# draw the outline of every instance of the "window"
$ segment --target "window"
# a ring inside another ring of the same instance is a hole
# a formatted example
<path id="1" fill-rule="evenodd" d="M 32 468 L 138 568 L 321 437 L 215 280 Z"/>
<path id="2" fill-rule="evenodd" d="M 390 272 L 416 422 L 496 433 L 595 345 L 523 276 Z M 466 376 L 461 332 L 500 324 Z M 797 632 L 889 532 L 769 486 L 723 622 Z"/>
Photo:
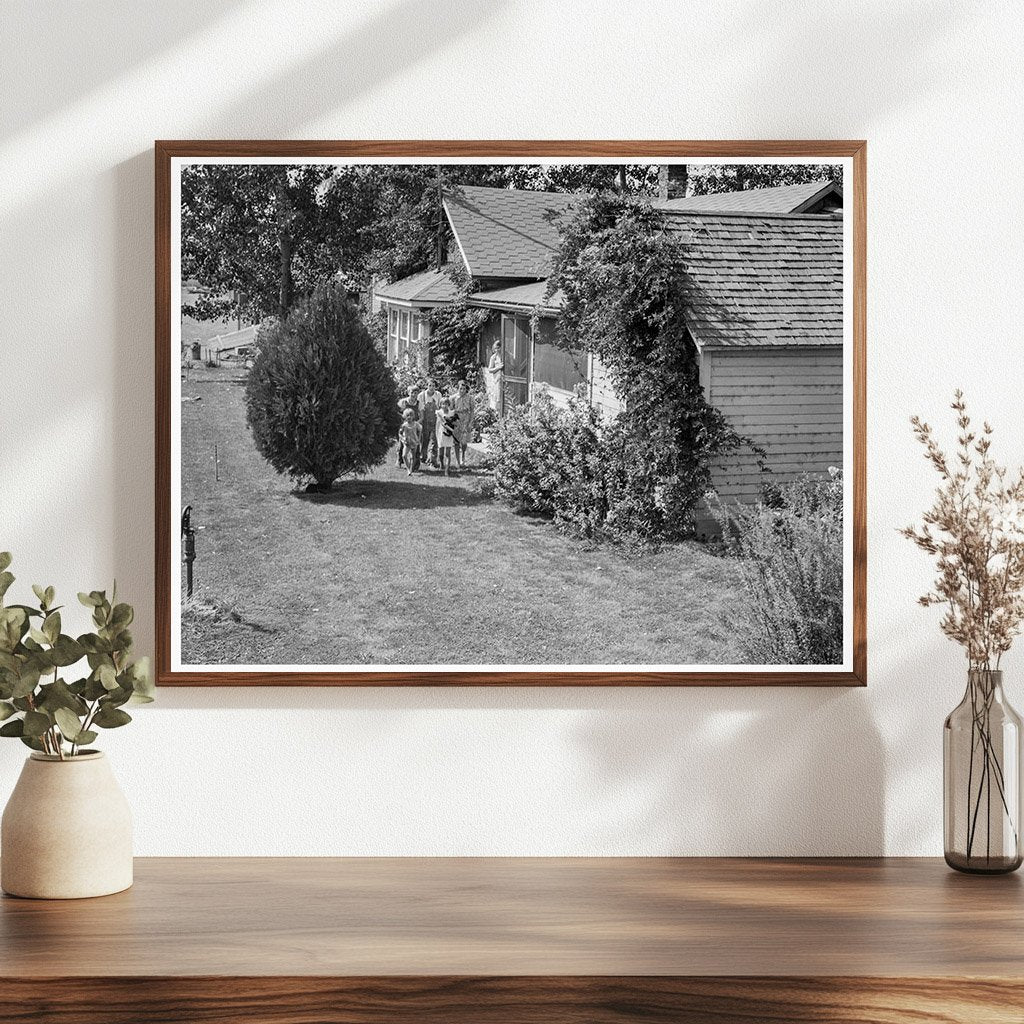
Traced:
<path id="1" fill-rule="evenodd" d="M 398 360 L 399 352 L 399 313 L 397 309 L 393 307 L 388 307 L 388 359 L 393 362 Z"/>
<path id="2" fill-rule="evenodd" d="M 570 351 L 557 345 L 553 321 L 541 319 L 534 350 L 534 382 L 569 392 L 579 384 L 587 380 L 587 354 L 582 351 Z"/>
<path id="3" fill-rule="evenodd" d="M 410 337 L 410 313 L 406 310 L 400 311 L 400 346 L 403 351 L 407 351 L 409 347 Z"/>

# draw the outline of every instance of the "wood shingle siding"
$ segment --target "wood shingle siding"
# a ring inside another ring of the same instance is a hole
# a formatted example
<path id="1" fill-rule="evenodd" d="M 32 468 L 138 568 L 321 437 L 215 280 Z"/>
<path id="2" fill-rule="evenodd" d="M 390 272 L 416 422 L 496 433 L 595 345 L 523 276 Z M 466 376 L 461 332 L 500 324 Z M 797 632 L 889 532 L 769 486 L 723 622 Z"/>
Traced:
<path id="1" fill-rule="evenodd" d="M 708 400 L 722 412 L 735 429 L 766 450 L 769 473 L 762 473 L 752 452 L 736 453 L 714 468 L 713 485 L 725 502 L 757 500 L 763 482 L 787 482 L 804 473 L 826 473 L 830 468 L 843 466 L 843 359 L 841 347 L 755 349 L 739 348 L 706 350 L 702 357 L 702 376 Z"/>

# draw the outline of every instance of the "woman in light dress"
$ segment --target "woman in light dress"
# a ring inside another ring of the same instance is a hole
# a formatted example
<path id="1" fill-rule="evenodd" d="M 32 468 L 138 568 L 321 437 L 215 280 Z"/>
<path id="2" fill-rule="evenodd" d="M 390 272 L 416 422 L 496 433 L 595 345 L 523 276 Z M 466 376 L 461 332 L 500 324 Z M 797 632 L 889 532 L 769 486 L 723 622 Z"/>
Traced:
<path id="1" fill-rule="evenodd" d="M 500 414 L 501 406 L 501 395 L 503 372 L 502 346 L 500 341 L 495 341 L 492 347 L 492 353 L 488 365 L 485 369 L 485 382 L 489 405 Z"/>
<path id="2" fill-rule="evenodd" d="M 458 417 L 455 435 L 455 458 L 460 469 L 465 468 L 468 445 L 473 441 L 475 412 L 474 398 L 470 392 L 467 382 L 463 379 L 458 382 L 453 408 Z"/>

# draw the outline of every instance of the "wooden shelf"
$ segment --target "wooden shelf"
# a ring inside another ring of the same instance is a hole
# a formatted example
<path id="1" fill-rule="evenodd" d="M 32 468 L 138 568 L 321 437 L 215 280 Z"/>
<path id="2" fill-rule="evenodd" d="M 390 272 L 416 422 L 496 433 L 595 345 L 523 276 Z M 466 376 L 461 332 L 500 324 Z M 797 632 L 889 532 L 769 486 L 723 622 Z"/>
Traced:
<path id="1" fill-rule="evenodd" d="M 255 1024 L 360 1024 L 364 1022 L 621 1024 L 630 1021 L 714 1024 L 789 1022 L 891 1024 L 906 1021 L 1024 1022 L 1024 889 L 1019 875 L 979 877 L 955 874 L 933 859 L 312 859 L 139 859 L 133 890 L 97 900 L 48 902 L 4 898 L 0 904 L 0 1020 L 122 1024 L 201 1020 Z"/>

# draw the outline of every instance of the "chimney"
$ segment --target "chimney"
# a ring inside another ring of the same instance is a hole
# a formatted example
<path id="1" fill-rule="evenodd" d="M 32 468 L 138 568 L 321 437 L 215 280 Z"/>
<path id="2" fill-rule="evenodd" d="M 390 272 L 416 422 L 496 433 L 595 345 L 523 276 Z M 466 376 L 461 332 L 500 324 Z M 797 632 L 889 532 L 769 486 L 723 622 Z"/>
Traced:
<path id="1" fill-rule="evenodd" d="M 663 201 L 670 199 L 684 197 L 686 193 L 688 176 L 687 165 L 683 164 L 659 165 L 659 199 Z"/>

